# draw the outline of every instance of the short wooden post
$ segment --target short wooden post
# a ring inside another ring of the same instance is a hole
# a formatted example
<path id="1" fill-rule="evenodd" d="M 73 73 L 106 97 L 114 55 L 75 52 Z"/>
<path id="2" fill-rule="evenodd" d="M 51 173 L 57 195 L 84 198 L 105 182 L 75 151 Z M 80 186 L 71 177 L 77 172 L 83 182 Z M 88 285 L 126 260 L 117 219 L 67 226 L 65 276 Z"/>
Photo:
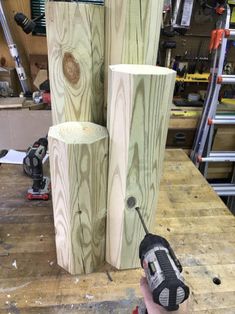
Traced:
<path id="1" fill-rule="evenodd" d="M 88 121 L 103 125 L 103 118 L 104 76 L 103 72 L 104 56 L 104 8 L 99 5 L 79 3 L 59 2 L 51 2 L 47 1 L 46 6 L 47 40 L 48 46 L 49 68 L 50 83 L 52 100 L 52 108 L 53 124 L 57 124 L 69 121 Z"/>
<path id="2" fill-rule="evenodd" d="M 172 101 L 175 79 L 175 71 L 165 68 L 143 65 L 118 65 L 110 66 L 109 75 L 108 114 L 108 127 L 110 139 L 109 152 L 109 169 L 108 184 L 106 258 L 109 263 L 120 269 L 139 267 L 138 247 L 144 236 L 144 232 L 134 207 L 128 209 L 127 202 L 130 197 L 136 198 L 137 202 L 136 206 L 139 206 L 147 226 L 151 230 L 155 215 L 166 139 L 170 109 Z"/>
<path id="3" fill-rule="evenodd" d="M 108 146 L 108 134 L 106 128 L 87 122 L 68 122 L 51 127 L 49 131 L 49 148 L 53 202 L 54 220 L 56 235 L 56 240 L 57 260 L 58 264 L 72 274 L 90 273 L 97 269 L 104 262 L 105 256 L 105 235 L 106 213 L 107 186 Z"/>

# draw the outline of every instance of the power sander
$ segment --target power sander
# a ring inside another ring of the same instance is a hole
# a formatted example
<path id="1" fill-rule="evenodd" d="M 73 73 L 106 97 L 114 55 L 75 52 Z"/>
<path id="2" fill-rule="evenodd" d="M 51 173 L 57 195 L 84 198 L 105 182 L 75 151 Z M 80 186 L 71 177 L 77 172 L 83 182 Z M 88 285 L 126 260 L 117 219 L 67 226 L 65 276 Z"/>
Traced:
<path id="1" fill-rule="evenodd" d="M 139 247 L 139 256 L 142 268 L 144 269 L 149 288 L 152 294 L 153 302 L 163 307 L 168 311 L 173 311 L 178 310 L 180 304 L 184 302 L 189 296 L 189 287 L 185 285 L 183 276 L 181 275 L 182 267 L 175 255 L 167 240 L 160 236 L 149 233 L 142 216 L 139 207 L 135 207 L 140 219 L 146 234 Z"/>

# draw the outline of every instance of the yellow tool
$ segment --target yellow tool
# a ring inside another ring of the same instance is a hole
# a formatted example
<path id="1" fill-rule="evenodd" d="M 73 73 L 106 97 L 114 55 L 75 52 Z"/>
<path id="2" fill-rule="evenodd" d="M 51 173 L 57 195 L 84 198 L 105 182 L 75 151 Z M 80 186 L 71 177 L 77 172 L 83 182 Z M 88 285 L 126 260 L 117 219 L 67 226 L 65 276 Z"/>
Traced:
<path id="1" fill-rule="evenodd" d="M 201 111 L 182 111 L 184 110 L 178 111 L 173 111 L 175 110 L 171 111 L 171 117 L 199 117 L 201 115 Z"/>
<path id="2" fill-rule="evenodd" d="M 197 73 L 193 74 L 186 74 L 186 76 L 184 77 L 178 77 L 177 76 L 176 81 L 181 81 L 186 83 L 189 82 L 187 83 L 194 82 L 199 82 L 197 83 L 207 82 L 205 83 L 209 82 L 209 79 L 210 73 L 206 73 L 200 74 L 201 73 Z"/>

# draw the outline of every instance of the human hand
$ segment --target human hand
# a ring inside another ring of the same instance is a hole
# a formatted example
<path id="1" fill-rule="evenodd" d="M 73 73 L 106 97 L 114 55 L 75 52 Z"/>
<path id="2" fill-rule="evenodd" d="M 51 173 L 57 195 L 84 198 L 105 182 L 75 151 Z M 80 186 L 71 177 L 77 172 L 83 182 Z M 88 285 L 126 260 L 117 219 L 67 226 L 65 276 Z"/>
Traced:
<path id="1" fill-rule="evenodd" d="M 189 314 L 188 303 L 186 300 L 182 305 L 181 304 L 179 310 L 171 312 L 167 311 L 161 306 L 153 302 L 152 295 L 150 291 L 148 286 L 147 279 L 144 277 L 142 277 L 140 281 L 140 286 L 141 290 L 148 313 L 149 314 L 167 314 L 171 313 L 180 314 Z"/>

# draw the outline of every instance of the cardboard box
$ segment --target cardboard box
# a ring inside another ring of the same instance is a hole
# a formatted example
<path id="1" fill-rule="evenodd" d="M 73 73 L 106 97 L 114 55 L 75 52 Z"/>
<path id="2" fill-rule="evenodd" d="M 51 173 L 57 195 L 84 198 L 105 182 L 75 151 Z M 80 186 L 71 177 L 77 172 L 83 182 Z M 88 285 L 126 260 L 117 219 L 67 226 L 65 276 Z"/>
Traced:
<path id="1" fill-rule="evenodd" d="M 21 86 L 16 72 L 15 68 L 1 68 L 0 66 L 0 81 L 3 82 L 7 82 L 9 87 L 9 88 L 13 90 L 13 94 L 18 96 L 21 91 Z"/>
<path id="2" fill-rule="evenodd" d="M 24 151 L 37 140 L 41 137 L 45 137 L 47 135 L 49 128 L 52 124 L 52 120 L 51 111 L 47 110 L 12 109 L 7 110 L 0 110 L 0 150 L 5 149 L 11 149 L 22 150 Z"/>

